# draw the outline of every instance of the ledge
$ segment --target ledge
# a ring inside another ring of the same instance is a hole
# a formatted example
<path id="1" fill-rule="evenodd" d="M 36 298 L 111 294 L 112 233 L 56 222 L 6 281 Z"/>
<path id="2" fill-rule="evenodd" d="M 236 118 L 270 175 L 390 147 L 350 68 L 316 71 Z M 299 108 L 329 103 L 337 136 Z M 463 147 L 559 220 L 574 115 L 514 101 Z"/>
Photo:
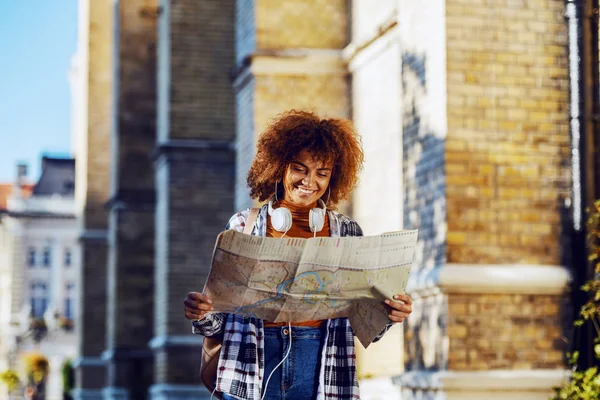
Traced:
<path id="1" fill-rule="evenodd" d="M 100 357 L 79 357 L 75 359 L 74 359 L 72 364 L 73 368 L 88 367 L 104 367 L 106 366 L 106 362 Z"/>
<path id="2" fill-rule="evenodd" d="M 106 387 L 102 390 L 103 396 L 105 400 L 111 399 L 118 400 L 129 400 L 128 392 L 127 389 L 120 387 L 114 387 L 110 386 L 112 387 Z"/>
<path id="3" fill-rule="evenodd" d="M 394 382 L 407 389 L 428 390 L 442 390 L 446 392 L 459 391 L 500 391 L 504 392 L 513 391 L 547 391 L 568 379 L 571 371 L 561 369 L 545 370 L 507 370 L 473 371 L 408 372 L 394 378 Z"/>
<path id="4" fill-rule="evenodd" d="M 309 49 L 299 48 L 297 49 L 271 50 L 266 49 L 257 51 L 247 56 L 233 73 L 233 86 L 237 90 L 245 84 L 248 80 L 249 75 L 259 76 L 262 75 L 297 75 L 301 76 L 320 75 L 344 75 L 348 74 L 346 64 L 342 56 L 342 50 L 336 49 Z"/>
<path id="5" fill-rule="evenodd" d="M 76 388 L 72 390 L 72 396 L 74 400 L 103 400 L 104 398 L 102 389 L 86 389 Z"/>
<path id="6" fill-rule="evenodd" d="M 172 335 L 174 336 L 161 336 L 155 337 L 147 344 L 152 350 L 156 350 L 164 348 L 181 347 L 192 347 L 201 348 L 203 341 L 203 337 L 198 335 L 182 335 L 178 336 Z"/>
<path id="7" fill-rule="evenodd" d="M 154 384 L 149 389 L 150 397 L 152 400 L 183 399 L 196 399 L 201 400 L 205 399 L 207 400 L 211 398 L 211 394 L 207 389 L 200 385 L 188 385 L 166 384 Z"/>
<path id="8" fill-rule="evenodd" d="M 106 350 L 102 353 L 101 358 L 106 362 L 129 360 L 138 359 L 153 359 L 153 353 L 150 349 L 146 348 L 120 348 L 118 349 L 112 349 Z"/>
<path id="9" fill-rule="evenodd" d="M 170 139 L 166 141 L 159 142 L 150 154 L 150 158 L 154 163 L 163 155 L 186 151 L 187 152 L 211 150 L 231 151 L 235 151 L 235 143 L 229 140 L 207 139 Z"/>
<path id="10" fill-rule="evenodd" d="M 79 241 L 108 241 L 108 229 L 82 229 L 79 234 Z"/>
<path id="11" fill-rule="evenodd" d="M 342 52 L 342 58 L 347 64 L 350 72 L 354 72 L 367 62 L 388 48 L 399 40 L 399 30 L 397 21 L 394 14 L 384 24 L 380 26 L 377 32 L 371 37 L 360 43 L 350 43 Z"/>
<path id="12" fill-rule="evenodd" d="M 426 293 L 431 290 L 440 289 L 448 293 L 474 293 L 525 294 L 537 294 L 556 295 L 564 293 L 571 279 L 571 274 L 564 266 L 548 265 L 511 264 L 499 265 L 471 264 L 448 264 L 443 266 L 413 274 L 409 281 L 407 291 L 416 294 Z"/>

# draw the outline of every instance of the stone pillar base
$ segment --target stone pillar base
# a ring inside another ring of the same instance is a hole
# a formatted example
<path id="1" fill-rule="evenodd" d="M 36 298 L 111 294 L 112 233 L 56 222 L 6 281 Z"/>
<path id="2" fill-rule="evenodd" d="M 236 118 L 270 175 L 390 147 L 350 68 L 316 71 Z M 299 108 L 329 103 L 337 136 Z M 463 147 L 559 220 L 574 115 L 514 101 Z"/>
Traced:
<path id="1" fill-rule="evenodd" d="M 380 378 L 365 379 L 359 380 L 361 399 L 364 400 L 403 400 L 400 387 L 394 383 L 391 377 L 378 377 Z"/>
<path id="2" fill-rule="evenodd" d="M 102 389 L 74 389 L 72 392 L 72 396 L 74 400 L 104 400 L 103 393 Z"/>
<path id="3" fill-rule="evenodd" d="M 76 380 L 76 386 L 74 392 L 86 399 L 97 399 L 102 398 L 102 389 L 105 385 L 106 379 L 106 366 L 104 361 L 100 357 L 86 356 L 84 357 L 79 357 L 73 361 L 73 366 L 75 370 Z"/>
<path id="4" fill-rule="evenodd" d="M 117 387 L 107 387 L 102 390 L 103 398 L 105 400 L 129 400 L 129 396 L 128 392 L 125 388 Z"/>
<path id="5" fill-rule="evenodd" d="M 200 385 L 189 385 L 167 384 L 158 384 L 151 386 L 150 391 L 150 400 L 207 400 L 211 399 L 211 394 L 207 389 Z"/>
<path id="6" fill-rule="evenodd" d="M 565 379 L 569 379 L 569 370 L 554 369 L 552 370 L 503 370 L 455 372 L 451 371 L 437 372 L 414 372 L 403 374 L 396 382 L 402 384 L 402 400 L 503 400 L 507 399 L 516 400 L 546 400 L 553 394 L 552 388 L 561 384 Z"/>

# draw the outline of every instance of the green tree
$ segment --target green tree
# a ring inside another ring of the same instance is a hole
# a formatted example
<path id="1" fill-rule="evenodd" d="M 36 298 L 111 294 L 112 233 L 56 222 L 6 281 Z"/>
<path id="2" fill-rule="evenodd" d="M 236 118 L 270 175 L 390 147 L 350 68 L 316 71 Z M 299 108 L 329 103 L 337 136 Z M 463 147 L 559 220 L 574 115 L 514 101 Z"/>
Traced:
<path id="1" fill-rule="evenodd" d="M 592 210 L 588 210 L 589 214 L 586 224 L 589 254 L 588 258 L 595 271 L 595 278 L 582 285 L 582 290 L 589 294 L 589 298 L 579 311 L 578 318 L 574 321 L 575 330 L 579 329 L 585 324 L 592 324 L 595 332 L 594 345 L 594 356 L 600 360 L 600 234 L 600 200 L 596 200 Z M 600 400 L 600 372 L 597 367 L 591 367 L 584 371 L 578 371 L 576 368 L 579 352 L 567 353 L 568 361 L 574 371 L 570 380 L 561 386 L 554 389 L 555 393 L 551 400 L 579 399 L 584 400 Z"/>

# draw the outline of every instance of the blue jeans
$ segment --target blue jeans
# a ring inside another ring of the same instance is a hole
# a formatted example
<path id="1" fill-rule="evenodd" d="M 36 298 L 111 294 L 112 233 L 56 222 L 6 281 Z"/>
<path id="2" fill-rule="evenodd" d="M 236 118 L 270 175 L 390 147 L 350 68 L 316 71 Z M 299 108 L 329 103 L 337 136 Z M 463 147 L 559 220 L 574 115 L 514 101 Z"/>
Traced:
<path id="1" fill-rule="evenodd" d="M 315 399 L 317 395 L 321 358 L 322 342 L 322 328 L 298 327 L 292 326 L 292 347 L 287 358 L 273 373 L 266 388 L 265 387 L 270 374 L 286 355 L 290 344 L 288 326 L 264 328 L 265 354 L 265 368 L 263 386 L 263 394 L 266 389 L 265 400 L 296 399 Z M 229 400 L 235 398 L 223 393 L 223 400 Z"/>

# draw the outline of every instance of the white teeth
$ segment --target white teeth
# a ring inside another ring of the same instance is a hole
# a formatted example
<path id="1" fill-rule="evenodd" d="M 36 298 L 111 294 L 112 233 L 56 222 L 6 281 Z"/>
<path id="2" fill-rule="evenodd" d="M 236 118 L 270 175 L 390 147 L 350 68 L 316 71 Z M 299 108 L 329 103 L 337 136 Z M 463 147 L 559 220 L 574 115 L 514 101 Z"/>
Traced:
<path id="1" fill-rule="evenodd" d="M 303 188 L 297 188 L 301 193 L 310 194 L 312 194 L 314 191 L 302 189 Z"/>

